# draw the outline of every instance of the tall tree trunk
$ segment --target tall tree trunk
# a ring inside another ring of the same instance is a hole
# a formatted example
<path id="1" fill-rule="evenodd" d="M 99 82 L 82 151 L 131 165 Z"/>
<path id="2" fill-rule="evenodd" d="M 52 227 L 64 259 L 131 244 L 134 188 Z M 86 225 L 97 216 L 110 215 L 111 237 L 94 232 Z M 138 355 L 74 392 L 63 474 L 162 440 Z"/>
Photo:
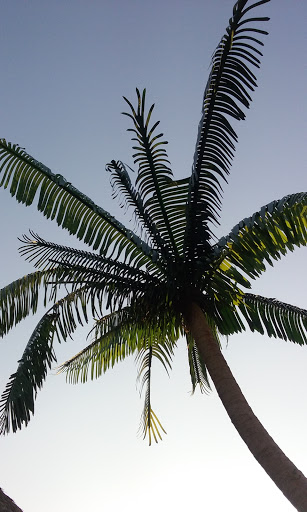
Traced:
<path id="1" fill-rule="evenodd" d="M 235 428 L 256 459 L 286 497 L 299 512 L 307 512 L 307 479 L 286 456 L 264 428 L 255 415 L 244 397 L 225 360 L 200 307 L 192 302 L 185 306 L 184 314 L 189 328 L 197 346 L 200 356 L 205 364 L 220 398 Z"/>

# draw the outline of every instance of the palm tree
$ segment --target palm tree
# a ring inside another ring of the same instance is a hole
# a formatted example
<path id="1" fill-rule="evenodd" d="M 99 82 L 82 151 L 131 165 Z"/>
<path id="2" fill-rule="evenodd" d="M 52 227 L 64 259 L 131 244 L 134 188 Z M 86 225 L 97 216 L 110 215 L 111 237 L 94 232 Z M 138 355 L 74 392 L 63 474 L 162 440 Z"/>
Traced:
<path id="1" fill-rule="evenodd" d="M 135 353 L 138 364 L 138 377 L 146 394 L 141 426 L 144 437 L 157 441 L 165 431 L 151 405 L 151 369 L 154 356 L 169 371 L 176 343 L 185 337 L 193 392 L 198 384 L 203 392 L 210 389 L 210 377 L 235 427 L 254 456 L 288 499 L 300 511 L 307 511 L 307 480 L 278 447 L 252 412 L 221 353 L 220 337 L 249 329 L 303 345 L 307 342 L 307 311 L 279 301 L 250 293 L 251 281 L 288 251 L 307 243 L 307 193 L 292 194 L 264 206 L 257 212 L 237 224 L 228 235 L 217 240 L 213 230 L 219 223 L 223 183 L 229 173 L 237 137 L 230 119 L 243 120 L 257 80 L 251 69 L 260 65 L 262 38 L 268 32 L 256 27 L 269 18 L 250 15 L 250 11 L 270 0 L 262 0 L 247 7 L 247 0 L 239 0 L 235 5 L 225 34 L 214 52 L 211 71 L 204 96 L 191 177 L 175 181 L 167 156 L 163 134 L 157 132 L 158 122 L 151 122 L 154 105 L 146 109 L 146 91 L 137 92 L 137 107 L 125 98 L 129 110 L 125 114 L 132 122 L 133 157 L 138 169 L 136 181 L 132 183 L 127 164 L 113 159 L 106 167 L 110 175 L 114 196 L 134 212 L 136 233 L 127 228 L 61 176 L 52 172 L 17 145 L 2 139 L 0 143 L 1 185 L 26 206 L 36 202 L 39 211 L 92 248 L 94 253 L 50 243 L 32 232 L 22 238 L 21 254 L 33 263 L 36 271 L 11 283 L 0 292 L 0 333 L 3 337 L 11 328 L 37 309 L 39 294 L 43 293 L 45 306 L 51 302 L 51 306 L 39 321 L 3 394 L 0 405 L 0 433 L 15 432 L 30 421 L 36 395 L 56 357 L 53 340 L 63 341 L 72 336 L 78 325 L 87 323 L 90 315 L 94 318 L 91 343 L 75 356 L 60 366 L 59 371 L 66 372 L 69 381 L 76 382 L 98 377 L 117 362 Z"/>

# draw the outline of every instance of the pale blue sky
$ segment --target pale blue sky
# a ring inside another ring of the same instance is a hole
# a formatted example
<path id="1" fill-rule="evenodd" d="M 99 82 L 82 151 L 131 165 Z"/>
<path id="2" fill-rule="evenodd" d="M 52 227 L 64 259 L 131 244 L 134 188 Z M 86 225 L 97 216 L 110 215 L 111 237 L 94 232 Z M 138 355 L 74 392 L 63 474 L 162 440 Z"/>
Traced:
<path id="1" fill-rule="evenodd" d="M 155 119 L 160 119 L 162 131 L 169 142 L 168 153 L 176 176 L 183 177 L 190 172 L 204 86 L 207 80 L 211 55 L 225 29 L 232 11 L 233 0 L 103 1 L 9 1 L 1 6 L 0 50 L 2 103 L 1 107 L 0 136 L 17 143 L 56 172 L 60 173 L 104 208 L 119 216 L 123 213 L 111 198 L 109 182 L 103 166 L 113 158 L 132 164 L 128 119 L 119 114 L 125 109 L 122 95 L 134 100 L 136 87 L 147 87 L 149 103 L 156 102 Z M 135 365 L 133 359 L 121 364 L 98 381 L 78 386 L 65 385 L 65 377 L 50 374 L 37 400 L 36 412 L 27 429 L 0 439 L 0 485 L 25 512 L 82 511 L 89 509 L 100 512 L 175 510 L 179 511 L 195 508 L 217 512 L 228 510 L 239 512 L 274 511 L 289 512 L 293 509 L 253 459 L 231 424 L 215 392 L 208 396 L 189 396 L 190 386 L 185 347 L 183 342 L 177 350 L 170 380 L 158 367 L 153 376 L 153 405 L 168 433 L 160 444 L 150 447 L 136 435 L 143 404 L 135 387 Z M 242 218 L 251 214 L 264 204 L 290 193 L 306 190 L 306 89 L 307 85 L 306 42 L 307 3 L 303 0 L 274 0 L 257 11 L 271 17 L 261 70 L 257 72 L 259 86 L 246 121 L 238 126 L 239 142 L 229 182 L 225 189 L 220 235 L 225 234 Z M 306 429 L 307 349 L 247 332 L 224 343 L 224 353 L 246 397 L 262 422 L 289 457 L 307 474 Z M 2 248 L 0 287 L 31 271 L 32 266 L 19 258 L 17 238 L 31 228 L 47 239 L 78 246 L 74 239 L 40 216 L 36 210 L 19 205 L 1 188 L 0 199 Z M 254 285 L 253 291 L 306 308 L 306 249 L 298 249 L 266 272 Z M 31 318 L 0 342 L 0 385 L 2 391 L 20 356 L 37 320 Z M 59 363 L 82 348 L 87 332 L 86 328 L 77 332 L 75 340 L 58 347 Z"/>

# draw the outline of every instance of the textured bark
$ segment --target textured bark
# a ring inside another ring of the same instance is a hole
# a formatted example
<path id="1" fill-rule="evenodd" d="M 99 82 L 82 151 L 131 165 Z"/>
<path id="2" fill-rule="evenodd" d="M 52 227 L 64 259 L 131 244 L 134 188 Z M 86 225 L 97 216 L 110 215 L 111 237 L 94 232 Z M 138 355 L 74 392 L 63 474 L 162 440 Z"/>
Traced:
<path id="1" fill-rule="evenodd" d="M 235 428 L 256 459 L 286 497 L 299 512 L 307 512 L 307 480 L 303 473 L 289 460 L 264 428 L 246 401 L 223 356 L 202 311 L 197 304 L 192 302 L 185 307 L 184 313 L 189 328 L 197 346 L 200 356 L 205 364 L 220 398 Z"/>
<path id="2" fill-rule="evenodd" d="M 13 500 L 6 495 L 2 490 L 0 487 L 0 512 L 22 512 L 22 510 L 15 504 Z"/>

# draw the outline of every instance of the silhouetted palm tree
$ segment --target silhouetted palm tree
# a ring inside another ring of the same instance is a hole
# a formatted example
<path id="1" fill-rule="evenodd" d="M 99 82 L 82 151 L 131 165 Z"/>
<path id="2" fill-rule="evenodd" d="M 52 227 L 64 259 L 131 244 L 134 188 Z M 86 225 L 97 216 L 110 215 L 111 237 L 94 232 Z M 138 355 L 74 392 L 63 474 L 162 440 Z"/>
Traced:
<path id="1" fill-rule="evenodd" d="M 144 436 L 157 440 L 164 429 L 152 408 L 150 392 L 152 359 L 156 356 L 168 372 L 177 340 L 186 338 L 193 391 L 199 383 L 201 390 L 210 389 L 208 373 L 234 425 L 254 456 L 294 506 L 300 510 L 307 511 L 307 482 L 304 476 L 281 451 L 251 411 L 221 353 L 219 337 L 249 329 L 303 345 L 306 341 L 307 312 L 294 306 L 247 292 L 251 280 L 264 272 L 266 263 L 272 264 L 289 250 L 307 243 L 307 193 L 298 193 L 273 201 L 236 225 L 228 235 L 217 240 L 212 233 L 219 222 L 222 188 L 230 169 L 237 137 L 230 121 L 245 119 L 242 108 L 248 108 L 256 81 L 252 68 L 260 65 L 263 29 L 253 27 L 269 18 L 250 16 L 251 10 L 269 0 L 263 0 L 249 6 L 247 0 L 236 2 L 226 33 L 214 53 L 211 71 L 205 92 L 191 175 L 185 179 L 174 180 L 161 133 L 156 132 L 159 122 L 151 123 L 153 105 L 146 111 L 145 94 L 138 91 L 136 109 L 125 97 L 133 127 L 134 161 L 138 168 L 137 180 L 132 185 L 127 166 L 122 162 L 113 160 L 108 165 L 115 196 L 120 195 L 122 203 L 134 210 L 137 232 L 131 231 L 75 188 L 60 175 L 56 175 L 17 145 L 1 140 L 0 151 L 2 184 L 20 202 L 29 205 L 36 200 L 39 211 L 91 247 L 95 252 L 85 252 L 48 242 L 34 233 L 23 237 L 20 253 L 34 263 L 36 271 L 12 283 L 1 291 L 1 334 L 5 335 L 14 325 L 36 310 L 40 291 L 45 292 L 45 304 L 50 300 L 53 304 L 35 328 L 23 355 L 2 396 L 0 426 L 2 433 L 16 430 L 29 421 L 37 391 L 42 385 L 48 369 L 56 359 L 53 344 L 55 336 L 61 341 L 72 335 L 78 324 L 87 323 L 89 313 L 95 320 L 92 343 L 60 367 L 73 382 L 97 377 L 128 355 L 136 354 L 142 386 L 146 389 L 142 423 Z M 63 288 L 67 294 L 58 298 Z"/>

